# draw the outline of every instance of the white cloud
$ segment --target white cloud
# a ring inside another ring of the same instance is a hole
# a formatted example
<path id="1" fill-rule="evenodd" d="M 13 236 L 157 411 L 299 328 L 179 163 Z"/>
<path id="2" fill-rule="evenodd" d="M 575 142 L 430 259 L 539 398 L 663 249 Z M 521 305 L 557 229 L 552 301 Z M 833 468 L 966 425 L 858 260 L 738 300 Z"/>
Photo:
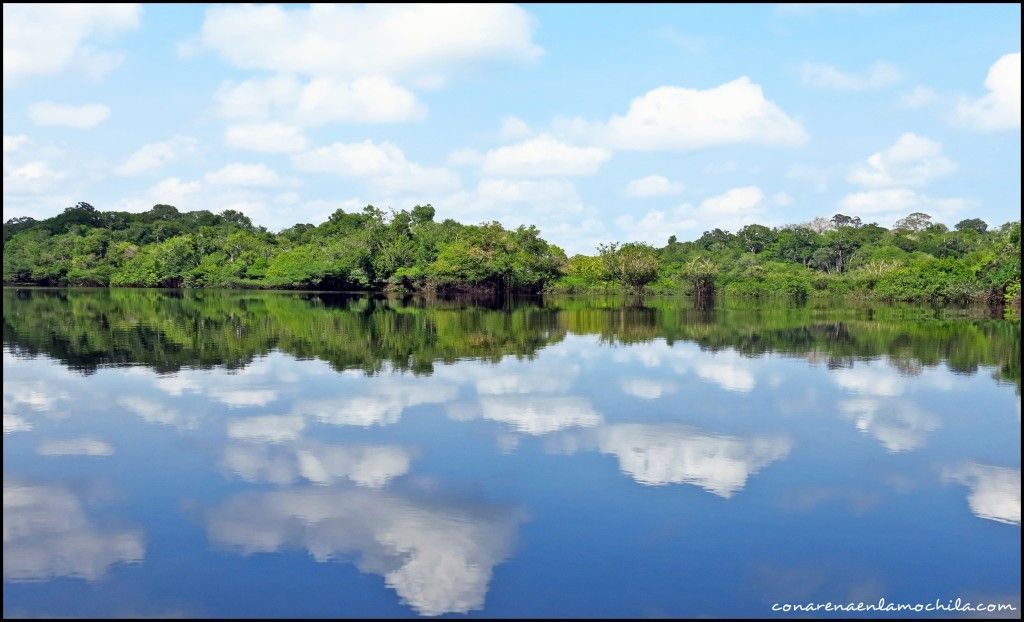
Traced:
<path id="1" fill-rule="evenodd" d="M 497 60 L 532 60 L 542 53 L 532 41 L 533 19 L 523 8 L 512 5 L 379 5 L 354 6 L 325 4 L 302 8 L 262 5 L 220 6 L 208 9 L 202 28 L 202 43 L 216 51 L 227 62 L 241 68 L 324 77 L 357 78 L 366 76 L 413 77 L 435 84 L 449 71 L 459 66 Z"/>
<path id="2" fill-rule="evenodd" d="M 729 230 L 735 230 L 755 221 L 764 222 L 765 205 L 764 194 L 756 185 L 731 189 L 722 194 L 707 198 L 697 206 L 687 203 L 670 210 L 652 210 L 637 218 L 632 215 L 623 215 L 616 219 L 616 223 L 630 239 L 655 243 L 663 242 L 670 235 L 682 231 L 708 229 L 717 227 Z"/>
<path id="3" fill-rule="evenodd" d="M 510 116 L 503 119 L 498 135 L 499 140 L 518 140 L 531 136 L 533 132 L 527 123 L 520 118 L 514 116 Z"/>
<path id="4" fill-rule="evenodd" d="M 101 123 L 109 117 L 110 113 L 109 107 L 102 104 L 92 103 L 76 106 L 46 101 L 30 104 L 28 111 L 28 117 L 34 124 L 42 126 L 62 126 L 80 129 L 89 129 Z"/>
<path id="5" fill-rule="evenodd" d="M 544 238 L 557 244 L 568 252 L 594 252 L 595 239 L 608 241 L 603 222 L 592 215 L 593 210 L 584 205 L 573 182 L 563 179 L 521 179 L 515 180 L 482 178 L 474 189 L 455 193 L 438 202 L 438 219 L 450 217 L 466 222 L 475 222 L 497 220 L 507 227 L 516 227 L 520 225 L 535 225 L 540 229 Z"/>
<path id="6" fill-rule="evenodd" d="M 28 138 L 24 135 L 5 135 L 3 137 L 3 153 L 10 153 L 18 150 L 28 142 Z"/>
<path id="7" fill-rule="evenodd" d="M 52 190 L 56 183 L 65 177 L 64 173 L 53 170 L 47 162 L 41 161 L 31 161 L 18 166 L 8 166 L 5 161 L 3 173 L 3 184 L 5 196 L 15 193 L 30 194 L 39 194 Z"/>
<path id="8" fill-rule="evenodd" d="M 300 151 L 306 147 L 306 139 L 299 128 L 281 123 L 257 123 L 251 124 L 229 125 L 225 131 L 225 141 L 230 147 L 264 153 L 292 153 Z"/>
<path id="9" fill-rule="evenodd" d="M 278 398 L 278 391 L 271 388 L 254 388 L 250 387 L 236 388 L 219 387 L 210 391 L 210 397 L 222 404 L 235 408 L 246 406 L 265 406 Z M 235 209 L 229 206 L 223 209 Z M 235 211 L 244 211 L 240 209 Z"/>
<path id="10" fill-rule="evenodd" d="M 944 470 L 942 479 L 963 484 L 969 487 L 968 503 L 971 510 L 978 517 L 1013 525 L 1021 525 L 1021 473 L 1019 469 L 991 466 L 970 462 L 958 467 Z"/>
<path id="11" fill-rule="evenodd" d="M 447 159 L 447 164 L 451 166 L 476 166 L 481 164 L 483 160 L 483 156 L 478 150 L 471 148 L 461 148 L 450 153 Z"/>
<path id="12" fill-rule="evenodd" d="M 460 363 L 435 367 L 434 376 L 457 383 L 474 382 L 478 395 L 495 395 L 562 392 L 568 390 L 580 370 L 578 365 L 559 365 L 558 374 L 553 374 L 536 364 L 524 365 L 520 362 L 506 359 L 495 365 L 468 365 Z"/>
<path id="13" fill-rule="evenodd" d="M 29 431 L 33 429 L 32 423 L 23 417 L 15 414 L 4 412 L 2 416 L 3 424 L 3 434 L 7 435 L 18 432 Z"/>
<path id="14" fill-rule="evenodd" d="M 902 107 L 913 110 L 924 108 L 938 101 L 939 97 L 937 93 L 931 89 L 918 85 L 901 95 L 899 101 Z"/>
<path id="15" fill-rule="evenodd" d="M 139 194 L 122 199 L 116 210 L 135 212 L 147 211 L 155 204 L 170 204 L 183 211 L 202 209 L 218 212 L 228 209 L 234 209 L 258 220 L 272 216 L 267 207 L 262 195 L 247 187 L 206 184 L 199 180 L 184 180 L 178 177 L 169 177 L 158 182 Z M 234 391 L 228 388 L 221 388 L 210 391 L 210 396 L 230 405 L 250 405 L 257 399 L 268 400 L 274 398 L 265 392 L 244 390 Z"/>
<path id="16" fill-rule="evenodd" d="M 774 194 L 772 198 L 772 203 L 776 206 L 783 207 L 791 205 L 793 202 L 792 196 L 785 192 L 779 192 Z"/>
<path id="17" fill-rule="evenodd" d="M 296 404 L 290 414 L 313 418 L 332 425 L 349 425 L 367 427 L 378 425 L 388 425 L 398 422 L 405 408 L 422 404 L 443 403 L 454 398 L 457 391 L 457 386 L 449 383 L 437 383 L 429 384 L 417 383 L 401 377 L 379 378 L 372 386 L 372 391 L 364 394 L 346 397 L 303 401 Z"/>
<path id="18" fill-rule="evenodd" d="M 183 373 L 180 372 L 172 375 L 160 376 L 153 381 L 157 388 L 171 395 L 178 396 L 182 395 L 185 391 L 196 392 L 200 391 L 202 385 L 194 378 L 188 377 Z"/>
<path id="19" fill-rule="evenodd" d="M 126 396 L 116 400 L 117 405 L 135 414 L 148 423 L 163 425 L 170 425 L 182 429 L 194 428 L 198 420 L 193 416 L 183 416 L 178 410 L 171 408 L 160 402 L 150 400 L 146 398 L 135 396 Z"/>
<path id="20" fill-rule="evenodd" d="M 855 91 L 883 88 L 899 83 L 903 78 L 902 74 L 895 66 L 883 61 L 878 61 L 862 73 L 850 72 L 844 72 L 833 66 L 821 63 L 804 63 L 801 67 L 801 75 L 805 84 L 819 88 L 836 90 Z"/>
<path id="21" fill-rule="evenodd" d="M 913 404 L 894 400 L 866 397 L 841 401 L 838 406 L 843 415 L 853 421 L 858 430 L 874 437 L 890 452 L 895 453 L 917 449 L 926 443 L 928 434 L 939 428 L 939 422 L 933 414 L 921 410 Z M 882 390 L 873 392 L 878 395 L 885 394 Z"/>
<path id="22" fill-rule="evenodd" d="M 482 178 L 474 188 L 454 193 L 437 201 L 438 214 L 437 219 L 452 218 L 465 222 L 498 221 L 506 227 L 514 228 L 521 225 L 538 227 L 545 239 L 559 246 L 571 255 L 577 252 L 594 252 L 597 242 L 610 242 L 613 238 L 593 207 L 584 204 L 572 181 L 565 179 L 504 179 Z"/>
<path id="23" fill-rule="evenodd" d="M 518 177 L 559 176 L 582 176 L 594 174 L 599 167 L 610 159 L 611 153 L 604 149 L 593 147 L 578 147 L 560 141 L 548 135 L 543 135 L 511 145 L 500 147 L 485 153 L 482 169 L 486 175 Z"/>
<path id="24" fill-rule="evenodd" d="M 245 554 L 279 551 L 288 548 L 305 548 L 318 563 L 354 558 L 360 571 L 383 576 L 385 584 L 420 615 L 436 616 L 446 613 L 465 613 L 483 606 L 493 568 L 507 557 L 521 516 L 504 508 L 459 504 L 437 500 L 425 501 L 376 490 L 329 488 L 243 494 L 234 497 L 211 514 L 207 527 L 211 541 L 233 547 Z"/>
<path id="25" fill-rule="evenodd" d="M 911 133 L 903 133 L 895 144 L 882 151 L 870 155 L 865 162 L 859 163 L 852 168 L 847 178 L 852 183 L 871 188 L 882 188 L 900 186 L 922 186 L 934 179 L 950 174 L 956 170 L 956 165 L 942 154 L 942 145 L 936 141 Z"/>
<path id="26" fill-rule="evenodd" d="M 299 99 L 296 115 L 300 121 L 312 125 L 334 121 L 369 122 L 397 122 L 422 118 L 426 111 L 413 94 L 385 77 L 375 76 L 360 78 L 348 84 L 327 78 L 315 79 L 305 86 Z"/>
<path id="27" fill-rule="evenodd" d="M 788 116 L 775 104 L 765 98 L 761 87 L 745 76 L 724 84 L 705 90 L 667 86 L 656 88 L 633 100 L 624 116 L 615 115 L 603 126 L 596 129 L 603 142 L 614 148 L 633 150 L 668 150 L 687 151 L 719 145 L 750 143 L 791 146 L 800 146 L 808 140 L 808 134 L 801 124 Z"/>
<path id="28" fill-rule="evenodd" d="M 382 192 L 391 193 L 411 192 L 429 194 L 451 191 L 459 186 L 458 177 L 449 170 L 438 167 L 425 167 L 407 160 L 401 149 L 388 142 L 380 143 L 367 140 L 357 143 L 342 143 L 338 142 L 292 156 L 293 164 L 301 170 L 330 173 L 343 176 L 365 178 L 374 187 Z"/>
<path id="29" fill-rule="evenodd" d="M 408 472 L 412 458 L 408 451 L 398 446 L 335 446 L 304 442 L 269 447 L 264 445 L 244 444 L 228 445 L 221 462 L 225 467 L 243 480 L 251 482 L 267 482 L 279 485 L 291 484 L 301 479 L 320 485 L 329 485 L 346 479 L 362 486 L 373 488 L 383 487 L 391 480 Z"/>
<path id="30" fill-rule="evenodd" d="M 628 378 L 620 381 L 620 388 L 627 394 L 641 399 L 650 400 L 657 399 L 667 394 L 675 393 L 677 389 L 677 385 L 670 381 L 647 379 L 649 378 Z"/>
<path id="31" fill-rule="evenodd" d="M 905 380 L 894 370 L 886 368 L 861 368 L 837 369 L 832 372 L 832 378 L 841 387 L 856 393 L 884 397 L 890 397 L 902 394 L 905 387 Z"/>
<path id="32" fill-rule="evenodd" d="M 112 36 L 138 27 L 141 9 L 139 4 L 3 4 L 3 80 L 6 88 L 32 76 L 50 76 L 74 69 L 90 77 L 97 78 L 118 65 L 123 57 L 120 53 L 101 50 L 92 43 L 94 39 Z"/>
<path id="33" fill-rule="evenodd" d="M 142 535 L 136 531 L 99 528 L 89 520 L 78 497 L 65 488 L 54 486 L 39 486 L 5 483 L 3 487 L 3 521 L 4 527 L 3 560 L 3 577 L 5 581 L 32 581 L 49 580 L 59 577 L 73 577 L 94 581 L 102 578 L 110 566 L 117 563 L 137 563 L 142 561 L 145 550 Z"/>
<path id="34" fill-rule="evenodd" d="M 193 152 L 197 143 L 195 139 L 190 137 L 178 135 L 168 140 L 150 143 L 141 147 L 113 170 L 117 175 L 128 176 L 134 175 L 161 167 Z"/>
<path id="35" fill-rule="evenodd" d="M 955 120 L 964 125 L 987 131 L 1010 129 L 1019 129 L 1021 121 L 1021 52 L 1005 54 L 995 62 L 989 70 L 984 83 L 988 92 L 980 98 L 975 100 L 966 99 L 960 102 L 955 111 Z"/>
<path id="36" fill-rule="evenodd" d="M 281 185 L 283 181 L 278 174 L 263 164 L 251 164 L 233 163 L 205 175 L 206 182 L 213 185 L 236 186 L 276 186 Z"/>
<path id="37" fill-rule="evenodd" d="M 52 413 L 58 402 L 70 400 L 70 396 L 66 391 L 56 390 L 45 382 L 41 381 L 31 382 L 9 380 L 3 383 L 3 409 L 4 413 L 22 410 L 23 405 L 36 412 Z M 9 364 L 5 360 L 5 365 Z"/>
<path id="38" fill-rule="evenodd" d="M 702 378 L 714 382 L 726 390 L 743 393 L 750 392 L 757 385 L 753 374 L 738 362 L 718 361 L 713 361 L 697 365 L 696 372 Z"/>
<path id="39" fill-rule="evenodd" d="M 189 196 L 197 192 L 201 189 L 201 184 L 197 181 L 187 182 L 175 177 L 171 177 L 163 180 L 154 185 L 149 191 L 149 195 L 153 198 L 156 203 L 168 204 L 177 206 L 184 203 Z"/>
<path id="40" fill-rule="evenodd" d="M 54 440 L 56 439 L 44 440 L 36 449 L 36 453 L 43 456 L 92 456 L 97 457 L 114 455 L 114 447 L 103 440 L 92 438 L 76 438 L 78 439 Z"/>
<path id="41" fill-rule="evenodd" d="M 769 464 L 787 456 L 793 443 L 787 438 L 765 438 L 745 439 L 700 433 L 680 426 L 667 425 L 620 424 L 603 427 L 597 433 L 599 447 L 601 452 L 617 456 L 621 470 L 642 485 L 691 484 L 722 497 L 729 498 L 744 488 L 749 477 Z"/>
<path id="42" fill-rule="evenodd" d="M 703 218 L 711 220 L 718 219 L 738 219 L 742 222 L 749 223 L 751 217 L 761 212 L 763 207 L 764 195 L 760 188 L 756 186 L 746 186 L 731 189 L 722 194 L 707 199 L 700 204 L 699 212 Z"/>
<path id="43" fill-rule="evenodd" d="M 841 199 L 840 208 L 843 213 L 869 216 L 883 224 L 890 224 L 899 218 L 913 212 L 925 212 L 939 220 L 945 220 L 964 210 L 971 202 L 962 198 L 933 198 L 905 188 L 867 191 L 848 194 Z"/>
<path id="44" fill-rule="evenodd" d="M 286 415 L 267 415 L 265 416 L 249 417 L 230 421 L 227 427 L 229 438 L 272 443 L 277 443 L 297 439 L 305 427 L 305 421 L 302 417 Z"/>
<path id="45" fill-rule="evenodd" d="M 684 188 L 683 184 L 677 182 L 673 182 L 660 175 L 650 175 L 631 181 L 626 188 L 626 195 L 635 198 L 644 198 L 670 196 L 676 195 L 682 192 Z"/>
<path id="46" fill-rule="evenodd" d="M 304 83 L 292 76 L 274 76 L 269 78 L 247 80 L 240 83 L 227 83 L 220 88 L 216 96 L 223 116 L 229 119 L 252 121 L 264 121 L 273 117 L 304 126 L 314 126 L 336 122 L 370 123 L 379 122 L 398 122 L 422 118 L 426 111 L 412 92 L 381 76 L 363 77 L 350 82 L 329 78 L 315 78 Z"/>
<path id="47" fill-rule="evenodd" d="M 532 435 L 541 435 L 572 427 L 588 427 L 600 424 L 603 420 L 586 399 L 578 397 L 559 396 L 509 395 L 500 397 L 485 397 L 480 400 L 481 415 L 485 419 L 502 422 L 511 425 L 516 431 Z"/>

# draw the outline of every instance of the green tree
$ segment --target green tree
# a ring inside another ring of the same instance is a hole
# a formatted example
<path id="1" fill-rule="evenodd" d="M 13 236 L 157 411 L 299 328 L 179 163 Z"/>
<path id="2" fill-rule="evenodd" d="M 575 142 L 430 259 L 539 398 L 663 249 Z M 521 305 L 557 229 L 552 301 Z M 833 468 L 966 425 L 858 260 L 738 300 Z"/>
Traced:
<path id="1" fill-rule="evenodd" d="M 646 286 L 657 278 L 660 262 L 654 248 L 644 243 L 628 243 L 620 246 L 613 243 L 599 246 L 599 252 L 604 260 L 607 273 L 624 285 L 633 289 L 635 295 L 641 296 Z"/>
<path id="2" fill-rule="evenodd" d="M 988 227 L 987 223 L 983 220 L 979 218 L 963 219 L 955 225 L 955 230 L 958 231 L 969 231 L 967 230 L 975 231 L 979 233 L 984 233 L 987 231 Z"/>

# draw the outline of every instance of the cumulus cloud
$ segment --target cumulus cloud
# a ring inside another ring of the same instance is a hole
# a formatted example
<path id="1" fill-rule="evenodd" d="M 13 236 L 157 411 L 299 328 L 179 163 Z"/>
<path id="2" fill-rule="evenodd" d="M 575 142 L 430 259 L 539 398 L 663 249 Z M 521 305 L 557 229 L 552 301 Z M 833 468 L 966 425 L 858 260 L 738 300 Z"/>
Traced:
<path id="1" fill-rule="evenodd" d="M 193 416 L 184 415 L 176 409 L 166 406 L 162 403 L 138 396 L 126 396 L 116 400 L 117 405 L 138 416 L 147 423 L 172 426 L 181 429 L 187 429 L 194 428 L 198 420 Z"/>
<path id="2" fill-rule="evenodd" d="M 844 72 L 831 65 L 820 63 L 804 63 L 800 70 L 802 79 L 805 84 L 818 88 L 835 90 L 858 91 L 888 87 L 901 82 L 903 77 L 901 72 L 894 66 L 884 61 L 878 61 L 869 68 L 862 72 Z"/>
<path id="3" fill-rule="evenodd" d="M 180 205 L 186 201 L 189 196 L 197 192 L 201 189 L 201 184 L 197 181 L 184 181 L 176 177 L 171 177 L 160 181 L 151 188 L 149 192 L 150 196 L 154 198 L 156 202 L 174 205 Z"/>
<path id="4" fill-rule="evenodd" d="M 641 399 L 650 400 L 657 399 L 665 395 L 675 393 L 677 389 L 677 385 L 673 381 L 657 380 L 646 378 L 627 378 L 620 381 L 619 385 L 623 392 L 627 394 Z"/>
<path id="5" fill-rule="evenodd" d="M 956 165 L 942 154 L 942 145 L 938 142 L 909 132 L 901 135 L 896 143 L 886 149 L 870 155 L 865 162 L 859 163 L 853 167 L 846 179 L 852 183 L 871 188 L 881 188 L 901 186 L 922 186 L 934 179 L 951 174 L 956 169 Z"/>
<path id="6" fill-rule="evenodd" d="M 984 83 L 988 93 L 977 99 L 965 99 L 960 102 L 954 113 L 954 119 L 964 125 L 987 131 L 1019 129 L 1021 121 L 1021 52 L 1005 54 L 990 67 Z"/>
<path id="7" fill-rule="evenodd" d="M 480 402 L 481 416 L 485 419 L 502 422 L 512 426 L 516 431 L 532 435 L 541 435 L 572 427 L 588 427 L 600 424 L 603 420 L 600 414 L 595 411 L 588 400 L 580 397 L 566 396 L 508 395 L 504 396 L 483 397 Z"/>
<path id="8" fill-rule="evenodd" d="M 324 423 L 365 427 L 377 425 L 389 425 L 397 422 L 406 408 L 422 404 L 443 403 L 454 398 L 457 392 L 457 385 L 445 382 L 425 384 L 401 377 L 377 378 L 366 393 L 338 398 L 301 401 L 294 406 L 290 414 L 314 418 Z"/>
<path id="9" fill-rule="evenodd" d="M 86 516 L 82 503 L 75 494 L 60 486 L 39 486 L 16 483 L 5 483 L 3 487 L 4 560 L 3 575 L 5 581 L 32 581 L 51 580 L 57 577 L 73 577 L 93 581 L 101 579 L 109 567 L 118 563 L 137 563 L 142 561 L 145 549 L 142 535 L 136 531 L 103 528 L 96 525 Z"/>
<path id="10" fill-rule="evenodd" d="M 282 75 L 223 84 L 216 95 L 222 116 L 229 119 L 247 121 L 264 121 L 273 118 L 304 126 L 317 126 L 334 122 L 373 123 L 398 122 L 421 118 L 426 111 L 412 92 L 381 76 L 362 77 L 349 82 L 330 78 L 319 78 L 303 81 L 293 76 Z"/>
<path id="11" fill-rule="evenodd" d="M 389 142 L 377 143 L 369 140 L 356 143 L 336 143 L 294 155 L 292 159 L 295 166 L 301 170 L 336 174 L 341 176 L 364 178 L 377 190 L 387 193 L 401 193 L 405 192 L 431 194 L 452 191 L 459 186 L 458 176 L 446 169 L 438 167 L 425 167 L 407 160 L 401 149 Z"/>
<path id="12" fill-rule="evenodd" d="M 297 439 L 305 427 L 305 421 L 302 417 L 285 415 L 264 415 L 266 416 L 249 417 L 230 421 L 227 426 L 228 436 L 234 439 L 275 443 Z"/>
<path id="13" fill-rule="evenodd" d="M 729 498 L 744 488 L 749 477 L 769 464 L 787 456 L 793 443 L 784 437 L 770 437 L 749 439 L 705 434 L 684 427 L 671 425 L 620 424 L 606 426 L 597 431 L 598 446 L 601 452 L 614 455 L 618 458 L 621 470 L 641 484 L 655 486 L 670 484 L 692 484 L 724 498 Z"/>
<path id="14" fill-rule="evenodd" d="M 16 151 L 28 143 L 28 138 L 24 135 L 5 135 L 3 137 L 3 153 L 10 153 Z"/>
<path id="15" fill-rule="evenodd" d="M 114 449 L 112 445 L 100 439 L 88 438 L 64 439 L 46 439 L 36 449 L 36 453 L 43 456 L 108 456 L 113 455 Z"/>
<path id="16" fill-rule="evenodd" d="M 579 373 L 580 369 L 578 365 L 559 365 L 558 374 L 553 374 L 548 370 L 535 364 L 523 365 L 516 361 L 503 361 L 496 365 L 469 365 L 461 364 L 437 366 L 433 375 L 458 383 L 469 381 L 473 383 L 478 395 L 495 395 L 562 392 L 569 389 L 573 380 Z"/>
<path id="17" fill-rule="evenodd" d="M 891 454 L 920 448 L 926 443 L 928 435 L 939 427 L 939 420 L 932 414 L 921 410 L 913 404 L 896 400 L 886 400 L 875 398 L 862 398 L 841 401 L 838 408 L 846 418 L 851 419 L 859 430 L 876 438 Z"/>
<path id="18" fill-rule="evenodd" d="M 193 153 L 198 143 L 194 138 L 178 135 L 164 141 L 153 142 L 142 146 L 114 169 L 116 175 L 129 176 L 153 170 L 175 161 L 185 155 Z"/>
<path id="19" fill-rule="evenodd" d="M 498 60 L 533 60 L 541 54 L 541 49 L 532 42 L 533 20 L 525 10 L 513 5 L 313 5 L 308 8 L 285 7 L 278 5 L 216 6 L 207 10 L 201 33 L 202 43 L 217 52 L 223 60 L 239 68 L 323 77 L 352 78 L 371 76 L 426 78 L 435 83 L 450 71 L 460 66 Z"/>
<path id="20" fill-rule="evenodd" d="M 43 381 L 27 381 L 10 379 L 3 382 L 3 413 L 14 414 L 26 408 L 38 413 L 54 414 L 55 407 L 60 403 L 68 401 L 71 397 L 68 392 L 58 389 Z M 5 365 L 9 364 L 5 360 Z"/>
<path id="21" fill-rule="evenodd" d="M 504 140 L 519 140 L 531 136 L 533 132 L 528 124 L 520 118 L 514 116 L 510 116 L 503 119 L 501 125 L 498 135 L 499 139 Z"/>
<path id="22" fill-rule="evenodd" d="M 872 190 L 847 194 L 840 201 L 841 212 L 868 216 L 882 224 L 891 224 L 897 219 L 913 212 L 925 212 L 940 220 L 948 220 L 972 204 L 966 199 L 958 197 L 938 198 L 922 194 L 907 188 L 893 188 L 882 190 Z"/>
<path id="23" fill-rule="evenodd" d="M 249 443 L 228 445 L 222 459 L 222 465 L 237 476 L 248 482 L 264 482 L 280 485 L 286 485 L 302 480 L 319 485 L 328 485 L 347 480 L 361 486 L 376 488 L 382 487 L 395 478 L 408 472 L 412 459 L 410 452 L 399 446 L 338 446 L 309 442 L 299 442 L 271 447 Z"/>
<path id="24" fill-rule="evenodd" d="M 684 189 L 683 183 L 673 182 L 660 175 L 649 175 L 634 180 L 629 183 L 626 189 L 626 195 L 635 198 L 645 198 L 669 196 L 680 194 Z"/>
<path id="25" fill-rule="evenodd" d="M 284 182 L 277 173 L 263 164 L 254 164 L 232 163 L 205 175 L 206 182 L 214 185 L 235 186 L 279 186 Z"/>
<path id="26" fill-rule="evenodd" d="M 216 51 L 224 61 L 240 68 L 273 72 L 270 77 L 223 84 L 217 95 L 223 115 L 229 118 L 253 121 L 275 121 L 308 127 L 335 122 L 372 123 L 399 122 L 423 118 L 427 109 L 408 88 L 437 88 L 457 68 L 500 60 L 532 60 L 542 52 L 532 41 L 533 19 L 522 9 L 513 5 L 367 5 L 313 5 L 307 9 L 270 5 L 220 6 L 207 10 L 200 38 L 203 45 Z"/>
<path id="27" fill-rule="evenodd" d="M 334 488 L 330 489 L 302 489 L 237 495 L 212 513 L 206 528 L 212 541 L 247 554 L 304 548 L 318 563 L 357 557 L 356 566 L 363 572 L 381 575 L 386 585 L 419 614 L 433 616 L 449 613 L 463 613 L 483 607 L 493 568 L 508 556 L 521 516 L 505 508 L 433 502 L 376 490 Z"/>
<path id="28" fill-rule="evenodd" d="M 455 150 L 450 153 L 447 159 L 447 164 L 451 166 L 476 166 L 481 164 L 483 160 L 483 156 L 478 150 L 471 148 L 461 148 Z"/>
<path id="29" fill-rule="evenodd" d="M 509 177 L 578 176 L 592 175 L 599 167 L 610 159 L 611 153 L 604 149 L 593 147 L 578 147 L 560 141 L 548 135 L 543 135 L 511 145 L 500 147 L 485 153 L 483 161 L 483 172 L 488 175 Z"/>
<path id="30" fill-rule="evenodd" d="M 946 481 L 961 483 L 969 487 L 968 503 L 971 510 L 978 517 L 1013 525 L 1021 525 L 1021 470 L 969 462 L 962 465 L 944 470 L 943 477 Z"/>
<path id="31" fill-rule="evenodd" d="M 744 393 L 749 392 L 755 387 L 756 381 L 752 373 L 746 369 L 737 361 L 715 361 L 699 364 L 695 369 L 699 377 L 711 381 L 729 391 Z"/>
<path id="32" fill-rule="evenodd" d="M 880 397 L 890 397 L 900 395 L 905 391 L 905 379 L 901 378 L 895 371 L 890 369 L 860 367 L 854 368 L 833 370 L 831 376 L 837 385 L 854 393 Z"/>
<path id="33" fill-rule="evenodd" d="M 53 76 L 73 69 L 88 77 L 97 78 L 119 65 L 123 58 L 122 53 L 101 49 L 94 44 L 97 39 L 106 38 L 138 28 L 142 8 L 137 4 L 5 4 L 3 8 L 3 80 L 6 88 L 32 76 Z"/>
<path id="34" fill-rule="evenodd" d="M 920 85 L 917 85 L 900 96 L 899 102 L 902 107 L 913 110 L 924 108 L 938 101 L 939 97 L 937 93 L 931 89 Z"/>
<path id="35" fill-rule="evenodd" d="M 282 153 L 292 153 L 300 151 L 306 147 L 306 139 L 300 129 L 294 126 L 274 122 L 270 123 L 236 124 L 228 126 L 225 131 L 225 141 L 227 145 L 234 148 L 269 154 Z"/>
<path id="36" fill-rule="evenodd" d="M 561 179 L 516 180 L 505 179 L 481 178 L 475 188 L 453 194 L 441 203 L 441 209 L 458 217 L 466 219 L 496 219 L 509 226 L 521 224 L 537 224 L 553 215 L 560 216 L 579 214 L 584 210 L 584 205 L 572 181 Z"/>
<path id="37" fill-rule="evenodd" d="M 79 129 L 87 129 L 97 126 L 110 116 L 110 110 L 108 106 L 96 103 L 77 105 L 60 104 L 48 101 L 33 103 L 28 109 L 28 117 L 34 124 L 42 126 L 61 126 Z"/>
<path id="38" fill-rule="evenodd" d="M 671 86 L 658 87 L 633 100 L 625 114 L 612 116 L 608 122 L 590 130 L 605 144 L 613 148 L 644 151 L 661 150 L 687 151 L 720 145 L 748 143 L 789 146 L 800 146 L 808 140 L 808 134 L 801 124 L 790 117 L 771 101 L 765 98 L 762 88 L 745 76 L 724 84 L 704 90 Z"/>
<path id="39" fill-rule="evenodd" d="M 5 197 L 9 194 L 40 194 L 52 190 L 59 181 L 65 178 L 65 173 L 54 170 L 46 161 L 34 160 L 17 165 L 9 165 L 5 160 L 3 174 L 3 184 Z"/>
<path id="40" fill-rule="evenodd" d="M 638 218 L 631 215 L 623 215 L 616 219 L 616 223 L 630 239 L 654 243 L 664 241 L 669 235 L 684 231 L 698 231 L 717 227 L 729 230 L 735 230 L 753 222 L 765 222 L 766 201 L 763 191 L 758 186 L 745 186 L 731 189 L 719 195 L 709 197 L 696 206 L 687 203 L 670 210 L 651 210 Z"/>
<path id="41" fill-rule="evenodd" d="M 33 429 L 32 423 L 23 417 L 15 414 L 4 412 L 2 417 L 3 421 L 3 433 L 5 436 L 13 433 L 20 432 L 29 431 Z"/>

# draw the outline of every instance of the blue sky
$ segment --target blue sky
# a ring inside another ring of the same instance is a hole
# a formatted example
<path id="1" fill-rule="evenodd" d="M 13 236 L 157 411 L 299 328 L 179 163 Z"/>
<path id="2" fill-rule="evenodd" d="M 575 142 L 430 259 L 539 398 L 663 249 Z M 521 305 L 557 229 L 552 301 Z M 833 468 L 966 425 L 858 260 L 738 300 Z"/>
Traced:
<path id="1" fill-rule="evenodd" d="M 573 252 L 591 252 L 599 241 L 691 239 L 716 226 L 734 230 L 751 221 L 783 226 L 841 212 L 886 225 L 915 210 L 950 224 L 975 215 L 995 225 L 1020 218 L 1020 5 L 853 6 L 841 5 L 661 6 L 569 5 L 389 6 L 4 5 L 4 217 L 48 217 L 81 200 L 103 209 L 144 210 L 159 202 L 190 209 L 238 209 L 274 231 L 298 222 L 322 222 L 334 209 L 357 210 L 367 203 L 394 210 L 431 202 L 441 218 L 539 225 L 545 237 Z"/>

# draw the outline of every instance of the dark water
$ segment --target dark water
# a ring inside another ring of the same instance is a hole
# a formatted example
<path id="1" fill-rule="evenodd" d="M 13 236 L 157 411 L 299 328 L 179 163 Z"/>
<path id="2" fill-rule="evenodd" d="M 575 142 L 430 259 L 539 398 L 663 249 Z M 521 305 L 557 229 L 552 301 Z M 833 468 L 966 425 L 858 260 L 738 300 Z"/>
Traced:
<path id="1" fill-rule="evenodd" d="M 774 603 L 843 602 L 1020 602 L 1020 323 L 929 309 L 728 307 L 695 311 L 686 300 L 651 300 L 642 308 L 574 300 L 535 300 L 496 305 L 305 294 L 4 289 L 4 486 L 4 616 L 402 616 L 456 614 L 499 616 L 768 616 Z"/>

